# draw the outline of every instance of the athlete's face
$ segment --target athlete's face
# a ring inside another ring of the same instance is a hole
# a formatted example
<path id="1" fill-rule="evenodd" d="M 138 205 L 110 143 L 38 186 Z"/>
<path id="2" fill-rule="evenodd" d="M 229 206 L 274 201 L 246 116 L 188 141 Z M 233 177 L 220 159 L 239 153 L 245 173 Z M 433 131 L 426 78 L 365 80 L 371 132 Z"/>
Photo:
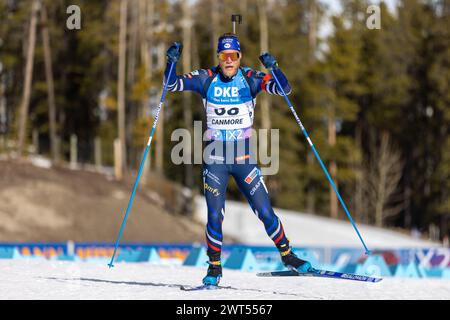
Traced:
<path id="1" fill-rule="evenodd" d="M 220 52 L 219 57 L 219 65 L 223 74 L 227 77 L 231 77 L 235 75 L 237 72 L 240 66 L 240 62 L 242 57 L 242 55 L 239 51 L 233 50 L 224 50 Z M 221 59 L 220 57 L 221 54 L 225 54 L 223 58 L 225 59 Z M 237 53 L 238 59 L 234 60 L 235 57 Z"/>

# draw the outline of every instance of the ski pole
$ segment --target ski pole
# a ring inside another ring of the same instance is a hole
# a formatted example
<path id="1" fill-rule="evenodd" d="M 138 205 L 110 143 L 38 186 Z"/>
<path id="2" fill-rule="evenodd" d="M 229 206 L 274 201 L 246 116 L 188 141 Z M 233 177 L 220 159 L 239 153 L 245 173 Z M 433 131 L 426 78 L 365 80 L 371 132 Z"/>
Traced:
<path id="1" fill-rule="evenodd" d="M 289 107 L 293 114 L 305 137 L 312 149 L 317 159 L 326 175 L 342 206 L 348 217 L 356 232 L 366 251 L 365 253 L 368 255 L 371 253 L 361 236 L 361 235 L 346 206 L 335 185 L 327 170 L 322 161 L 317 151 L 300 119 L 295 110 L 291 102 L 285 93 L 277 77 L 272 68 L 271 73 L 282 93 Z"/>
<path id="2" fill-rule="evenodd" d="M 122 235 L 132 204 L 142 172 L 152 139 L 158 121 L 158 117 L 162 107 L 165 97 L 167 90 L 168 84 L 168 80 L 172 72 L 173 66 L 174 68 L 175 63 L 172 63 L 170 67 L 169 74 L 163 88 L 163 90 L 160 101 L 152 127 L 150 135 L 141 161 L 139 170 L 134 185 L 128 204 L 124 218 L 122 222 L 118 237 L 115 246 L 114 251 L 110 262 L 108 265 L 110 269 L 114 266 L 113 263 Z"/>

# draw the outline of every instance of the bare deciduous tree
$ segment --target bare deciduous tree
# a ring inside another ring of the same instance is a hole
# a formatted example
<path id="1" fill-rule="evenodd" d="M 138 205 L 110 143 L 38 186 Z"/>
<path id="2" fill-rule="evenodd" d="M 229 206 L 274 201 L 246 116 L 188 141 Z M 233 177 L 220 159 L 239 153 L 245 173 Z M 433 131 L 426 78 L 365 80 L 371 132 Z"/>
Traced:
<path id="1" fill-rule="evenodd" d="M 21 157 L 22 155 L 24 146 L 26 142 L 26 130 L 31 92 L 32 77 L 33 73 L 34 57 L 36 38 L 36 31 L 37 17 L 40 5 L 39 0 L 34 0 L 32 4 L 28 41 L 27 45 L 28 45 L 26 61 L 24 87 L 22 100 L 20 109 L 18 140 L 18 156 Z"/>
<path id="2" fill-rule="evenodd" d="M 188 1 L 183 1 L 182 5 L 183 15 L 182 25 L 183 35 L 184 53 L 182 57 L 183 70 L 185 74 L 191 70 L 192 40 L 192 30 L 193 26 L 192 13 L 192 8 Z M 190 131 L 193 123 L 193 119 L 191 105 L 191 93 L 186 91 L 183 95 L 183 115 L 186 128 Z M 185 184 L 191 191 L 194 187 L 194 183 L 193 166 L 190 164 L 185 164 Z M 193 199 L 189 196 L 186 207 L 187 214 L 191 214 L 192 212 Z M 187 150 L 189 160 L 191 157 L 191 153 Z"/>
<path id="3" fill-rule="evenodd" d="M 156 132 L 155 136 L 156 140 L 155 153 L 155 170 L 157 174 L 162 175 L 164 174 L 164 140 L 165 112 L 165 108 L 162 108 L 159 114 L 158 119 L 158 124 L 156 128 Z M 167 43 L 167 35 L 165 34 L 169 24 L 168 18 L 168 13 L 167 9 L 160 9 L 160 25 L 161 31 L 158 37 L 158 42 L 157 65 L 156 69 L 164 70 L 166 63 L 166 49 L 165 43 Z M 161 97 L 163 89 L 161 86 L 157 97 Z"/>
<path id="4" fill-rule="evenodd" d="M 261 53 L 269 51 L 269 31 L 268 27 L 267 6 L 267 0 L 258 0 L 258 12 L 259 16 L 260 36 L 260 49 Z M 270 112 L 270 97 L 267 95 L 263 95 L 261 98 L 261 102 L 260 106 L 261 110 L 261 127 L 264 129 L 271 129 Z M 266 139 L 261 139 L 260 144 L 261 151 L 264 154 L 268 154 L 268 147 Z"/>
<path id="5" fill-rule="evenodd" d="M 50 144 L 52 160 L 56 163 L 59 159 L 59 157 L 57 145 L 58 141 L 56 125 L 56 109 L 55 96 L 54 81 L 52 63 L 52 58 L 48 25 L 47 11 L 45 5 L 46 4 L 42 4 L 41 10 L 42 28 L 42 35 L 44 52 L 45 70 L 47 84 L 48 100 L 49 107 L 48 111 L 49 117 L 49 128 Z"/>
<path id="6" fill-rule="evenodd" d="M 139 8 L 138 12 L 139 26 L 140 55 L 141 63 L 144 67 L 144 77 L 146 82 L 151 83 L 153 74 L 153 66 L 152 51 L 154 44 L 153 38 L 154 12 L 154 0 L 139 0 Z M 140 106 L 140 110 L 138 113 L 138 117 L 145 117 L 150 97 L 150 89 L 142 100 Z M 146 160 L 142 175 L 142 184 L 147 184 L 148 175 L 151 165 L 151 155 Z"/>
<path id="7" fill-rule="evenodd" d="M 364 181 L 363 186 L 368 211 L 368 215 L 373 217 L 377 226 L 382 227 L 387 218 L 397 215 L 403 207 L 402 202 L 395 198 L 398 185 L 402 175 L 403 164 L 400 153 L 391 142 L 387 132 L 383 132 L 378 145 L 374 140 L 370 145 L 370 158 L 367 162 L 364 174 Z"/>
<path id="8" fill-rule="evenodd" d="M 118 75 L 118 131 L 120 144 L 121 160 L 122 158 L 120 171 L 121 169 L 122 173 L 126 165 L 126 138 L 125 125 L 126 121 L 125 116 L 125 105 L 126 65 L 126 49 L 127 45 L 126 41 L 127 31 L 127 20 L 128 4 L 128 0 L 122 0 L 120 6 L 120 20 L 119 43 L 119 52 Z"/>

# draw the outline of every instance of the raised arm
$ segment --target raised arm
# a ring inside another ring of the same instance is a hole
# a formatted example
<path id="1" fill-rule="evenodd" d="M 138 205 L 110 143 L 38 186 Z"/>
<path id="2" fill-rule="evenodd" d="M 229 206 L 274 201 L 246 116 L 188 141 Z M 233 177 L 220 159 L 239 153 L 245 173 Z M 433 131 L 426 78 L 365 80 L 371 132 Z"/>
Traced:
<path id="1" fill-rule="evenodd" d="M 279 81 L 281 86 L 286 94 L 288 96 L 291 92 L 291 88 L 288 81 L 286 77 L 279 67 L 277 62 L 273 56 L 272 57 L 269 53 L 265 53 L 260 56 L 260 60 L 267 69 L 272 69 L 275 75 Z M 275 80 L 270 74 L 265 74 L 261 72 L 256 72 L 256 78 L 259 79 L 258 87 L 262 90 L 267 91 L 269 94 L 273 94 L 282 96 L 283 94 L 281 90 L 279 89 Z"/>
<path id="2" fill-rule="evenodd" d="M 176 41 L 167 51 L 167 63 L 166 68 L 164 74 L 164 79 L 168 81 L 168 90 L 172 92 L 179 91 L 193 91 L 201 94 L 203 86 L 204 79 L 204 75 L 208 75 L 206 70 L 201 70 L 193 71 L 184 75 L 177 75 L 176 70 L 176 64 L 179 59 L 181 55 L 182 49 L 182 45 Z M 174 67 L 171 74 L 169 74 L 171 63 L 175 63 Z"/>

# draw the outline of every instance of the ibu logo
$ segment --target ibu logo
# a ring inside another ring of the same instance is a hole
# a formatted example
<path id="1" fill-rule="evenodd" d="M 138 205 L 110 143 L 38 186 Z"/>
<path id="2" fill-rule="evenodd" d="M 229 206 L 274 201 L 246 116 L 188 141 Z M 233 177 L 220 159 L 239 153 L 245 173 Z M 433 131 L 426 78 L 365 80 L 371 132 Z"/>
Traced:
<path id="1" fill-rule="evenodd" d="M 214 96 L 217 97 L 238 97 L 238 88 L 236 87 L 227 87 L 223 88 L 219 87 L 215 87 L 214 90 Z"/>

